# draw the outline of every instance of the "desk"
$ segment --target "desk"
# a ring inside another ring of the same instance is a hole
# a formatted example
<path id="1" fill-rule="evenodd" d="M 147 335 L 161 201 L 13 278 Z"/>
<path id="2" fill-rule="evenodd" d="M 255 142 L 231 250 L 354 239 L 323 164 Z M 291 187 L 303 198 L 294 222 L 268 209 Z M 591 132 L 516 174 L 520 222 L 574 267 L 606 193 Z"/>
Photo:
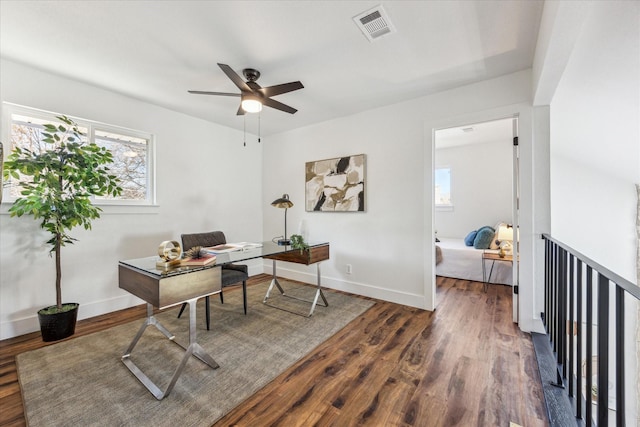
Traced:
<path id="1" fill-rule="evenodd" d="M 503 262 L 513 263 L 513 257 L 511 254 L 500 257 L 498 253 L 488 252 L 483 252 L 482 257 L 483 284 L 483 291 L 486 292 L 488 284 L 490 281 L 492 272 L 496 261 Z M 486 275 L 486 263 L 487 259 L 492 262 L 488 278 Z"/>
<path id="2" fill-rule="evenodd" d="M 153 395 L 156 399 L 160 400 L 169 395 L 185 366 L 188 359 L 193 355 L 213 369 L 220 367 L 215 361 L 196 341 L 196 303 L 199 298 L 221 292 L 221 269 L 217 265 L 202 267 L 179 267 L 174 269 L 166 270 L 156 268 L 157 257 L 149 257 L 119 262 L 119 287 L 146 301 L 147 305 L 147 316 L 138 332 L 120 359 L 132 373 Z M 163 391 L 132 361 L 131 355 L 138 341 L 148 326 L 154 326 L 171 341 L 183 348 L 185 352 L 167 387 Z M 163 309 L 184 303 L 189 303 L 189 345 L 185 346 L 175 341 L 175 336 L 164 327 L 153 315 L 153 306 Z"/>
<path id="3" fill-rule="evenodd" d="M 312 246 L 301 254 L 299 249 L 293 249 L 289 246 L 280 246 L 271 242 L 264 242 L 261 248 L 217 254 L 215 264 L 202 267 L 194 266 L 165 269 L 156 267 L 157 257 L 147 257 L 119 262 L 119 287 L 146 301 L 147 305 L 147 316 L 138 332 L 120 359 L 137 379 L 159 400 L 169 395 L 190 357 L 194 356 L 212 368 L 217 369 L 220 365 L 196 342 L 196 303 L 198 299 L 221 292 L 221 265 L 263 257 L 273 259 L 273 280 L 269 290 L 275 285 L 284 293 L 275 276 L 275 264 L 277 260 L 309 264 L 316 263 L 329 258 L 329 243 L 324 243 Z M 131 359 L 131 353 L 148 326 L 154 326 L 171 341 L 183 348 L 185 352 L 167 387 L 163 391 L 147 377 Z M 183 303 L 189 303 L 189 345 L 185 346 L 175 341 L 175 336 L 159 323 L 153 315 L 153 308 L 166 309 Z M 328 305 L 320 287 L 320 268 L 318 263 L 317 291 L 309 316 L 312 314 L 320 295 L 326 306 Z M 265 303 L 268 298 L 268 290 Z"/>

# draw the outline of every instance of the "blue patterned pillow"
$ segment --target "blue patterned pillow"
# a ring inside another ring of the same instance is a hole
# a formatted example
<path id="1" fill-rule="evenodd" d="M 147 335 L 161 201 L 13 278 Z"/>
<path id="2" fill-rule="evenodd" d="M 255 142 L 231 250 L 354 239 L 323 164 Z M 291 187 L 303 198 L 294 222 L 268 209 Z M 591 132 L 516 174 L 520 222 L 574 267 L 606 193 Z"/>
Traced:
<path id="1" fill-rule="evenodd" d="M 477 230 L 473 230 L 475 231 L 471 231 L 464 239 L 465 245 L 468 246 L 473 246 L 474 242 L 475 239 L 477 234 Z"/>
<path id="2" fill-rule="evenodd" d="M 473 245 L 474 249 L 488 249 L 490 246 L 493 239 L 495 235 L 495 231 L 491 226 L 486 226 L 479 229 L 474 240 Z"/>

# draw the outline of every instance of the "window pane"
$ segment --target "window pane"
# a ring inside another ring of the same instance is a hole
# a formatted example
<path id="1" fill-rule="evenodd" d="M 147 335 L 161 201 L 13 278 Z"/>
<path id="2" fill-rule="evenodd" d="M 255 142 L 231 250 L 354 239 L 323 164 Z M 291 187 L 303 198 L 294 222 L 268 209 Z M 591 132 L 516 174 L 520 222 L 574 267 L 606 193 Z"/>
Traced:
<path id="1" fill-rule="evenodd" d="M 120 179 L 120 184 L 123 189 L 122 193 L 118 198 L 108 197 L 96 197 L 96 199 L 138 200 L 143 201 L 147 199 L 147 154 L 148 142 L 146 139 L 119 134 L 111 132 L 96 130 L 95 135 L 95 143 L 106 148 L 113 154 L 113 163 L 110 167 L 110 172 L 115 175 Z"/>
<path id="2" fill-rule="evenodd" d="M 451 206 L 451 172 L 450 168 L 435 168 L 435 202 L 436 206 Z"/>
<path id="3" fill-rule="evenodd" d="M 41 153 L 55 146 L 52 144 L 43 143 L 44 124 L 51 124 L 58 125 L 62 123 L 54 120 L 49 120 L 24 116 L 24 115 L 13 114 L 11 117 L 11 149 L 18 147 L 22 149 L 37 153 Z M 20 183 L 32 178 L 26 177 L 19 173 L 21 179 L 10 178 L 8 183 L 9 189 L 9 196 L 13 198 L 19 197 L 22 190 Z M 86 135 L 87 129 L 79 126 L 79 130 Z M 86 137 L 82 137 L 83 141 L 86 141 Z"/>

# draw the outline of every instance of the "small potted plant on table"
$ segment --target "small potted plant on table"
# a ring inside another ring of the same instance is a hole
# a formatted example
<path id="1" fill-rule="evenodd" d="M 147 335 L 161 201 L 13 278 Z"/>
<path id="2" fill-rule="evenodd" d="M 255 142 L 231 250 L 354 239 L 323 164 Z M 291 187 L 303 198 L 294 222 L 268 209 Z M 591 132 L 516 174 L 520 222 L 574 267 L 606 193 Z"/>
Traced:
<path id="1" fill-rule="evenodd" d="M 100 217 L 101 209 L 91 203 L 91 196 L 119 196 L 122 191 L 117 177 L 109 173 L 108 165 L 114 160 L 109 150 L 85 139 L 77 124 L 65 116 L 59 116 L 60 124 L 45 124 L 41 140 L 35 141 L 30 148 L 15 146 L 4 164 L 4 179 L 14 179 L 21 188 L 20 195 L 9 209 L 10 217 L 28 215 L 40 221 L 40 227 L 51 234 L 47 244 L 51 247 L 49 254 L 55 256 L 56 274 L 56 305 L 40 309 L 38 313 L 43 341 L 54 341 L 74 335 L 78 307 L 77 303 L 62 304 L 61 279 L 61 247 L 77 241 L 68 234 L 74 227 L 81 226 L 88 231 L 91 227 L 91 221 Z"/>
<path id="2" fill-rule="evenodd" d="M 301 254 L 302 254 L 304 250 L 308 250 L 309 249 L 309 245 L 304 241 L 304 237 L 301 235 L 295 234 L 290 237 L 292 248 L 297 249 L 299 249 Z"/>

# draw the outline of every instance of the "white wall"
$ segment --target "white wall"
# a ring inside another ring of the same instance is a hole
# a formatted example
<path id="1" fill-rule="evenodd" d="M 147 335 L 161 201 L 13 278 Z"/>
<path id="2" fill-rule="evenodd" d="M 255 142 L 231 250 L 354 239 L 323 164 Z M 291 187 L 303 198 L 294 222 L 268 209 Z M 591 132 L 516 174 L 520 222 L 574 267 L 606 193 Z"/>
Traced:
<path id="1" fill-rule="evenodd" d="M 551 125 L 552 233 L 560 240 L 631 281 L 636 282 L 635 252 L 635 183 L 640 182 L 640 47 L 639 4 L 635 2 L 594 2 L 551 103 Z"/>
<path id="2" fill-rule="evenodd" d="M 119 289 L 117 278 L 117 260 L 155 255 L 159 242 L 166 240 L 179 240 L 181 233 L 222 229 L 231 241 L 253 240 L 262 235 L 262 145 L 248 143 L 243 147 L 243 133 L 110 92 L 3 60 L 0 64 L 0 93 L 3 101 L 149 132 L 155 135 L 156 149 L 157 207 L 144 209 L 106 209 L 101 218 L 93 222 L 93 231 L 76 230 L 71 234 L 80 241 L 62 251 L 63 279 L 63 301 L 80 303 L 79 318 L 85 318 L 138 304 L 142 301 Z M 0 216 L 0 340 L 38 330 L 36 310 L 55 303 L 55 269 L 44 243 L 48 238 L 31 218 L 11 218 L 6 213 L 8 206 L 5 199 Z M 253 274 L 263 271 L 259 263 L 251 269 Z M 6 138 L 6 129 L 2 129 L 2 139 Z"/>
<path id="3" fill-rule="evenodd" d="M 551 132 L 551 227 L 553 236 L 612 271 L 637 285 L 636 266 L 636 236 L 635 232 L 636 200 L 635 184 L 640 181 L 640 2 L 611 1 L 607 2 L 589 2 L 581 5 L 583 19 L 572 50 L 552 99 L 550 108 Z M 625 309 L 626 339 L 626 396 L 627 424 L 638 424 L 638 389 L 640 382 L 638 374 L 636 339 L 637 305 L 628 297 Z M 612 352 L 609 357 L 613 368 L 614 358 Z M 564 28 L 563 21 L 556 26 Z"/>
<path id="4" fill-rule="evenodd" d="M 499 222 L 512 222 L 512 174 L 513 144 L 510 139 L 477 144 L 470 144 L 448 148 L 436 149 L 435 162 L 437 167 L 451 167 L 453 210 L 435 210 L 435 225 L 438 237 L 463 238 L 471 231 L 486 225 L 494 227 Z"/>
<path id="5" fill-rule="evenodd" d="M 264 196 L 274 199 L 287 191 L 295 205 L 289 212 L 289 227 L 294 230 L 303 222 L 311 240 L 323 240 L 331 242 L 331 258 L 323 267 L 324 283 L 331 287 L 413 306 L 432 309 L 436 304 L 433 265 L 433 185 L 432 178 L 433 156 L 432 134 L 435 129 L 507 117 L 520 113 L 522 156 L 524 217 L 521 228 L 522 246 L 531 248 L 522 252 L 523 275 L 526 291 L 521 296 L 524 306 L 523 315 L 527 318 L 520 326 L 531 331 L 534 323 L 533 247 L 532 164 L 533 153 L 530 99 L 530 72 L 526 71 L 334 120 L 274 136 L 264 143 Z M 366 192 L 367 204 L 365 213 L 304 212 L 304 162 L 359 153 L 366 153 L 367 173 Z M 282 234 L 282 211 L 266 208 L 264 218 L 265 239 Z M 313 282 L 313 269 L 287 265 L 279 270 L 279 274 Z M 353 273 L 349 276 L 345 271 L 345 264 L 353 265 Z"/>

